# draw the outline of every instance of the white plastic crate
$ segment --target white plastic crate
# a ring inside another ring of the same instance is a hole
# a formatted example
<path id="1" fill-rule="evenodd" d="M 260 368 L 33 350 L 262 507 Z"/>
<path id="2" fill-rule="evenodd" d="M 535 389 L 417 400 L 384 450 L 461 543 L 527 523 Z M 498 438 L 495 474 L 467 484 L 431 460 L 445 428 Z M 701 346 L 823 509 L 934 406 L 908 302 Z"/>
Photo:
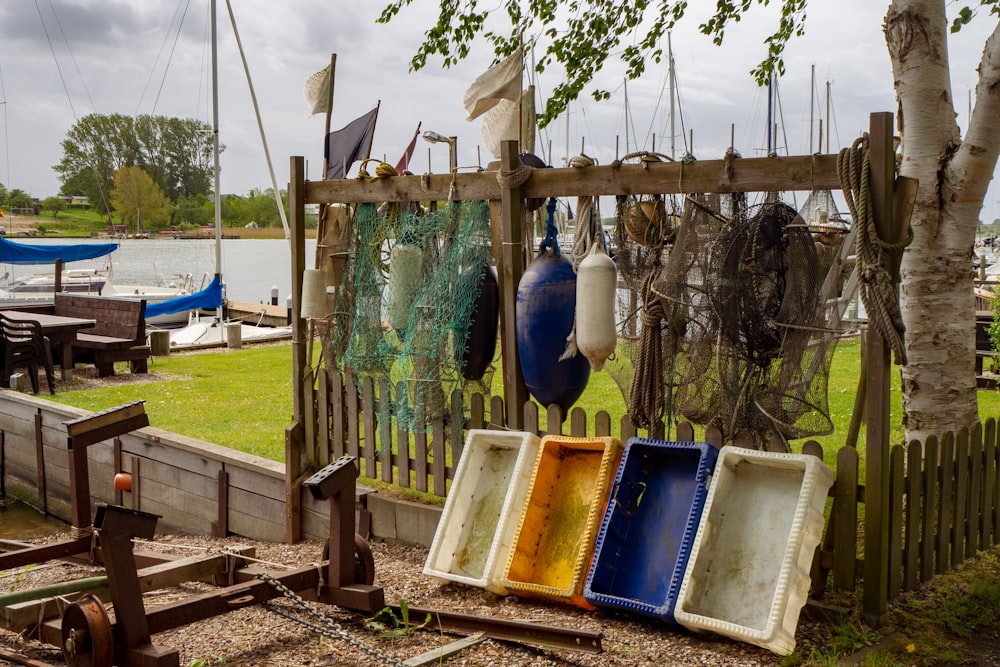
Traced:
<path id="1" fill-rule="evenodd" d="M 423 571 L 427 575 L 443 580 L 484 588 L 502 595 L 509 593 L 503 585 L 503 573 L 531 478 L 540 440 L 536 435 L 524 432 L 484 430 L 470 430 Z"/>
<path id="2" fill-rule="evenodd" d="M 815 456 L 771 453 L 726 446 L 720 451 L 705 507 L 679 594 L 675 614 L 677 622 L 691 630 L 707 630 L 766 648 L 781 656 L 793 652 L 799 614 L 808 596 L 812 558 L 823 532 L 825 500 L 833 483 L 833 472 Z"/>

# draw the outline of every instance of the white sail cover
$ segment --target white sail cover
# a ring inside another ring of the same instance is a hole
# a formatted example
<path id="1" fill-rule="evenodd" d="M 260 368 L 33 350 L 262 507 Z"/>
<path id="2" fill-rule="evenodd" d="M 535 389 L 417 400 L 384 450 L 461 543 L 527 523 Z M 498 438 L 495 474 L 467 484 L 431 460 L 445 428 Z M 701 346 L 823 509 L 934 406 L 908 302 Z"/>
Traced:
<path id="1" fill-rule="evenodd" d="M 504 60 L 490 68 L 476 79 L 465 93 L 463 102 L 468 115 L 466 119 L 470 122 L 495 106 L 502 100 L 518 101 L 521 90 L 521 78 L 523 63 L 521 47 L 518 47 L 513 53 Z"/>

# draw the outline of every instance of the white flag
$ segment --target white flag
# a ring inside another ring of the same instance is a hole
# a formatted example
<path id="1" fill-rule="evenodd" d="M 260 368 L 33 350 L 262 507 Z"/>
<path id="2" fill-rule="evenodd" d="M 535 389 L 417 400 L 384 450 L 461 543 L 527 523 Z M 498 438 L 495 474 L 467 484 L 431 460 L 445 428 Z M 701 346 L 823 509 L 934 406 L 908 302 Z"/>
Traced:
<path id="1" fill-rule="evenodd" d="M 472 121 L 505 99 L 514 102 L 518 101 L 521 92 L 522 66 L 522 51 L 520 45 L 509 57 L 489 69 L 475 80 L 466 92 L 464 98 L 464 106 L 468 114 L 467 120 Z"/>
<path id="2" fill-rule="evenodd" d="M 332 80 L 332 70 L 329 64 L 324 69 L 315 73 L 308 78 L 305 86 L 304 95 L 306 101 L 309 105 L 311 110 L 310 116 L 318 114 L 330 112 L 330 103 Z"/>

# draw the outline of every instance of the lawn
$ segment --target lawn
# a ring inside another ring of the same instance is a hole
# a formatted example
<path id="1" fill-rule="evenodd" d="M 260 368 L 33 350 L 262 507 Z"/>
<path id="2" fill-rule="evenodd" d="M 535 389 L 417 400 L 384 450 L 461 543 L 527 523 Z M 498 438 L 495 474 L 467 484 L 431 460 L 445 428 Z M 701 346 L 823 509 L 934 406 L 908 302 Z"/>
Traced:
<path id="1" fill-rule="evenodd" d="M 77 379 L 62 387 L 52 399 L 61 403 L 95 411 L 142 399 L 153 426 L 275 460 L 282 461 L 284 454 L 284 431 L 292 419 L 291 372 L 291 345 L 285 343 L 196 353 L 176 353 L 151 360 L 149 382 L 118 382 L 95 388 L 87 381 Z M 853 409 L 859 373 L 860 344 L 855 340 L 847 340 L 838 345 L 832 366 L 829 384 L 829 407 L 835 430 L 832 435 L 815 437 L 829 453 L 843 445 Z M 577 404 L 591 417 L 599 410 L 607 410 L 616 424 L 625 410 L 625 400 L 607 372 L 592 374 L 588 389 Z M 898 368 L 894 368 L 891 411 L 891 443 L 903 442 Z M 979 391 L 980 414 L 983 419 L 1000 414 L 1000 391 Z M 120 380 L 131 380 L 127 371 L 119 371 Z M 495 391 L 500 391 L 498 372 L 494 381 Z M 862 428 L 859 445 L 863 452 L 864 432 Z"/>

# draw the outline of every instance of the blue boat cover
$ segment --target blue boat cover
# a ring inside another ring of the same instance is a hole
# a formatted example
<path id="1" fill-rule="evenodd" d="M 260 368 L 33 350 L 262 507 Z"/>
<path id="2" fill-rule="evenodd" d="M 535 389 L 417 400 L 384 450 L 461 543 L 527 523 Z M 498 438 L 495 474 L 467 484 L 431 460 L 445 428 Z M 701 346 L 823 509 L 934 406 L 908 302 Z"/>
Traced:
<path id="1" fill-rule="evenodd" d="M 113 252 L 120 246 L 116 243 L 83 244 L 61 245 L 45 245 L 23 244 L 0 238 L 0 262 L 12 264 L 52 264 L 57 260 L 68 262 L 91 259 L 108 255 Z"/>
<path id="2" fill-rule="evenodd" d="M 162 315 L 171 314 L 187 310 L 200 309 L 215 309 L 222 306 L 222 287 L 220 275 L 215 275 L 210 284 L 205 288 L 190 295 L 182 296 L 156 303 L 147 303 L 145 314 L 147 318 Z"/>

